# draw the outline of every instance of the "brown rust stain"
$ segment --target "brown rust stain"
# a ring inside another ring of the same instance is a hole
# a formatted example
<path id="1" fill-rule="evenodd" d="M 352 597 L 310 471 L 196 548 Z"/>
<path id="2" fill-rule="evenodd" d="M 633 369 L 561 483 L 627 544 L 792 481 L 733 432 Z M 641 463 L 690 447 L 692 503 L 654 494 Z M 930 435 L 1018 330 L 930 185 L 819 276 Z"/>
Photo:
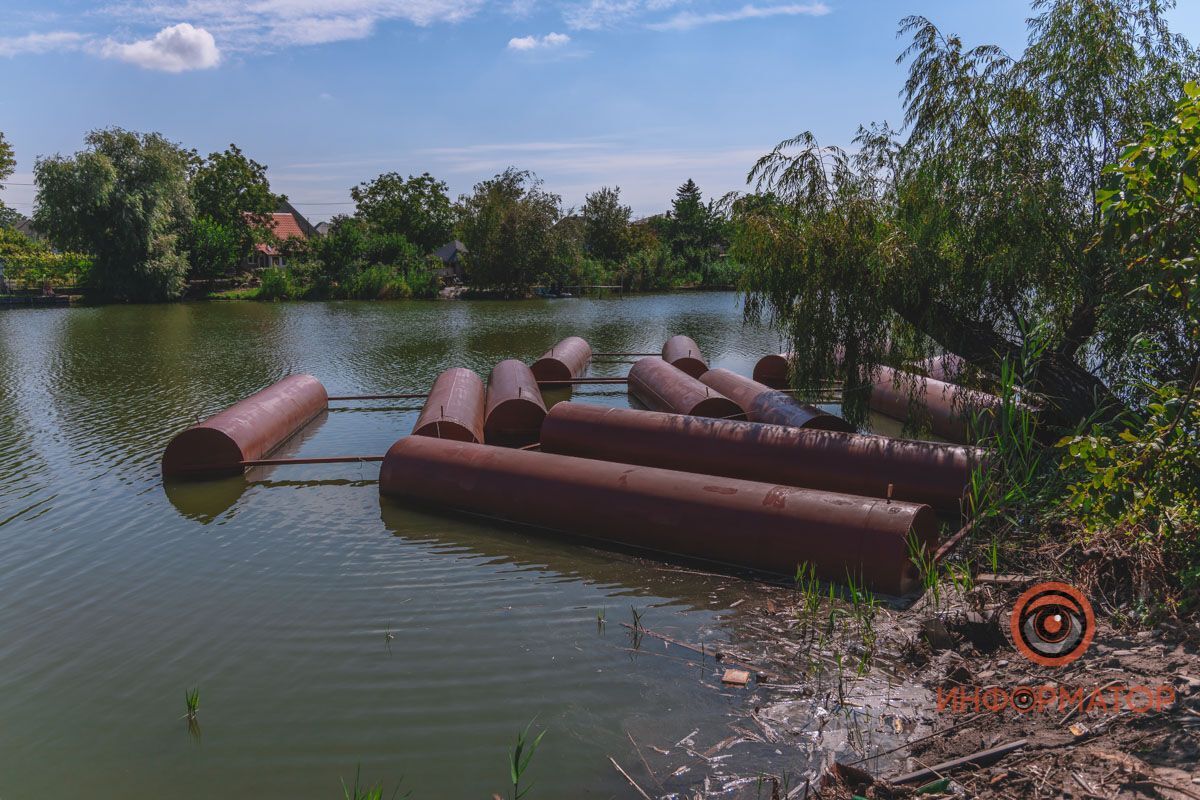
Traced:
<path id="1" fill-rule="evenodd" d="M 784 508 L 786 504 L 786 498 L 792 491 L 789 487 L 775 486 L 770 489 L 763 498 L 762 505 L 780 508 Z"/>

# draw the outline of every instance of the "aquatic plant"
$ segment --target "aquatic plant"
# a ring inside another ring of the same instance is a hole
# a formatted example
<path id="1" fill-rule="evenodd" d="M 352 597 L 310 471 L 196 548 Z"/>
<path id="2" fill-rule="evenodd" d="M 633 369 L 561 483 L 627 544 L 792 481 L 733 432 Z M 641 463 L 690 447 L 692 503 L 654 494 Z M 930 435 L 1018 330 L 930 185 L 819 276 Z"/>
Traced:
<path id="1" fill-rule="evenodd" d="M 361 782 L 361 764 L 357 764 L 356 768 L 355 777 L 352 785 L 348 787 L 343 780 L 341 782 L 344 800 L 382 800 L 384 796 L 384 790 L 382 782 L 376 783 L 368 786 Z M 393 800 L 400 798 L 409 798 L 412 794 L 412 789 L 401 795 L 400 791 L 404 779 L 402 775 L 390 797 Z"/>
<path id="2" fill-rule="evenodd" d="M 199 691 L 198 687 L 194 687 L 189 690 L 185 690 L 186 716 L 190 721 L 196 718 L 199 705 Z"/>
<path id="3" fill-rule="evenodd" d="M 521 781 L 530 763 L 546 732 L 544 729 L 532 739 L 529 738 L 529 733 L 534 721 L 532 719 L 518 735 L 514 748 L 509 751 L 509 764 L 512 800 L 520 800 L 531 790 L 532 784 L 521 790 Z"/>

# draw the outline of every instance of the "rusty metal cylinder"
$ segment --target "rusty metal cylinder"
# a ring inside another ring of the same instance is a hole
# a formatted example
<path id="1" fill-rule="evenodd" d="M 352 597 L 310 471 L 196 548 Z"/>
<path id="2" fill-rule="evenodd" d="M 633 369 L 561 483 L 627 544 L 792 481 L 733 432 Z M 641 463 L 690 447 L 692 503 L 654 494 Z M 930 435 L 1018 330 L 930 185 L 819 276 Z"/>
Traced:
<path id="1" fill-rule="evenodd" d="M 532 364 L 531 370 L 536 380 L 543 383 L 564 382 L 584 375 L 592 356 L 592 349 L 586 340 L 573 335 L 559 342 Z"/>
<path id="2" fill-rule="evenodd" d="M 744 412 L 736 403 L 679 369 L 656 357 L 649 357 L 638 360 L 631 369 L 628 376 L 629 392 L 651 410 L 678 414 L 724 418 L 744 419 Z"/>
<path id="3" fill-rule="evenodd" d="M 970 414 L 982 411 L 986 423 L 986 416 L 993 413 L 1002 402 L 996 396 L 938 379 L 945 376 L 947 368 L 961 370 L 963 362 L 958 356 L 949 354 L 927 360 L 918 365 L 931 376 L 925 377 L 881 366 L 872 385 L 868 406 L 871 410 L 901 421 L 907 420 L 913 410 L 909 395 L 915 387 L 914 401 L 920 414 L 927 414 L 930 429 L 935 435 L 953 442 L 965 443 L 971 440 Z M 771 387 L 782 388 L 788 384 L 789 353 L 765 355 L 757 362 L 753 372 L 754 380 Z"/>
<path id="4" fill-rule="evenodd" d="M 972 414 L 981 414 L 981 432 L 986 429 L 986 417 L 997 410 L 1003 401 L 994 395 L 928 377 L 921 376 L 881 366 L 873 383 L 868 405 L 872 410 L 902 421 L 909 419 L 915 403 L 918 413 L 926 414 L 930 429 L 935 435 L 953 442 L 969 442 L 972 438 Z"/>
<path id="5" fill-rule="evenodd" d="M 207 478 L 241 474 L 245 470 L 241 462 L 259 459 L 269 454 L 328 408 L 328 396 L 324 386 L 314 376 L 304 374 L 290 376 L 248 397 L 210 418 L 188 428 L 173 438 L 164 452 L 161 467 L 165 478 Z"/>
<path id="6" fill-rule="evenodd" d="M 484 439 L 487 443 L 508 446 L 524 446 L 538 441 L 542 424 L 546 414 L 546 408 L 534 374 L 524 362 L 514 359 L 508 359 L 498 363 L 491 372 L 488 380 L 484 429 Z"/>
<path id="7" fill-rule="evenodd" d="M 433 385 L 411 435 L 480 443 L 484 441 L 485 393 L 483 383 L 477 374 L 469 369 L 459 367 L 446 370 L 439 375 Z"/>
<path id="8" fill-rule="evenodd" d="M 975 464 L 979 463 L 983 452 L 975 448 L 875 436 L 692 417 L 574 403 L 559 403 L 550 411 L 542 427 L 541 446 L 543 452 L 797 486 L 886 499 L 890 486 L 893 499 L 928 504 L 946 513 L 958 513 Z"/>
<path id="9" fill-rule="evenodd" d="M 667 340 L 662 349 L 662 360 L 683 371 L 694 378 L 698 378 L 708 370 L 708 366 L 699 347 L 694 340 L 686 336 L 676 335 Z"/>
<path id="10" fill-rule="evenodd" d="M 722 368 L 708 370 L 700 378 L 701 382 L 733 400 L 745 413 L 746 419 L 755 422 L 811 429 L 853 432 L 854 428 L 842 418 L 811 405 L 802 403 L 791 396 L 750 379 Z"/>
<path id="11" fill-rule="evenodd" d="M 917 587 L 917 573 L 907 554 L 910 535 L 932 552 L 937 542 L 936 515 L 929 506 L 735 479 L 474 444 L 410 437 L 397 441 L 387 453 L 380 472 L 380 493 L 413 502 L 433 504 L 519 523 L 663 553 L 791 576 L 800 563 L 812 563 L 821 577 L 840 582 L 853 575 L 875 591 L 902 595 Z"/>
<path id="12" fill-rule="evenodd" d="M 756 363 L 752 373 L 753 380 L 766 386 L 775 389 L 787 388 L 789 380 L 789 354 L 770 354 L 761 358 Z"/>

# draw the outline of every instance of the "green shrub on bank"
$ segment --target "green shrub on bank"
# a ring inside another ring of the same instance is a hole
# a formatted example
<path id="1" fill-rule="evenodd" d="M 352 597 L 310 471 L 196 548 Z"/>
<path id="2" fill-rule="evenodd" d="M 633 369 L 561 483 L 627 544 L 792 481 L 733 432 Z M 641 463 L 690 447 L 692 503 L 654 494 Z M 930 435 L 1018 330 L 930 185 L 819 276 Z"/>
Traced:
<path id="1" fill-rule="evenodd" d="M 257 299 L 265 301 L 274 301 L 298 299 L 301 294 L 300 290 L 289 271 L 281 268 L 272 267 L 263 271 Z"/>

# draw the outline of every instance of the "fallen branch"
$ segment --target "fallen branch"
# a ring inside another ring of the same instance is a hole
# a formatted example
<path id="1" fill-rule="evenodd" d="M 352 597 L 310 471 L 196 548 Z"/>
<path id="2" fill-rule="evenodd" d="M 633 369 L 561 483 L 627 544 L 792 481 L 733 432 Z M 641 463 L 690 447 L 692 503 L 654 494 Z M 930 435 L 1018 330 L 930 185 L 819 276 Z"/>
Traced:
<path id="1" fill-rule="evenodd" d="M 653 800 L 616 761 L 611 755 L 608 756 L 610 761 L 616 769 L 645 800 Z"/>
<path id="2" fill-rule="evenodd" d="M 937 764 L 931 767 L 889 779 L 890 783 L 899 784 L 921 782 L 942 777 L 947 773 L 966 766 L 985 766 L 1007 755 L 1028 745 L 1028 740 L 1022 739 L 1010 743 Z"/>

